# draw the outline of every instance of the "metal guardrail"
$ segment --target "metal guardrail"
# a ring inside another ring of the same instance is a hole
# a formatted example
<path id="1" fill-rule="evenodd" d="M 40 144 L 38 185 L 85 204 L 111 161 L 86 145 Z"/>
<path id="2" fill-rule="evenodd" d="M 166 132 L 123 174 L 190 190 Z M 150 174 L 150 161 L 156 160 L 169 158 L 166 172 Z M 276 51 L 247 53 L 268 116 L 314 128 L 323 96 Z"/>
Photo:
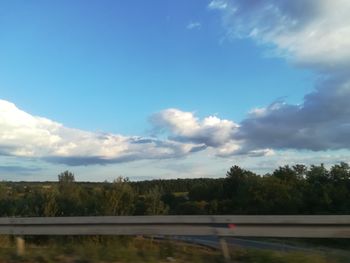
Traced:
<path id="1" fill-rule="evenodd" d="M 261 216 L 237 216 L 222 216 L 130 216 L 84 217 L 48 217 L 26 218 L 0 218 L 0 234 L 21 236 L 26 235 L 158 235 L 181 236 L 205 236 L 212 235 L 225 237 L 226 236 L 253 237 L 288 237 L 311 238 L 350 238 L 350 216 L 277 216 L 273 215 Z"/>

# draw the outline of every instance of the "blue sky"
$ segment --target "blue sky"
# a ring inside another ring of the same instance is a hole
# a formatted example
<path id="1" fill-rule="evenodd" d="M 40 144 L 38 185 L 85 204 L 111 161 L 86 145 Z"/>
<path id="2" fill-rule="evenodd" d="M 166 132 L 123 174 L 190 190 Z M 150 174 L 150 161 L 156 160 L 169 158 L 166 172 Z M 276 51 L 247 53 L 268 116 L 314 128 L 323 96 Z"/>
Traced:
<path id="1" fill-rule="evenodd" d="M 317 105 L 325 96 L 332 97 L 337 106 L 336 88 L 328 88 L 328 83 L 333 81 L 347 87 L 347 80 L 337 77 L 344 74 L 337 69 L 338 65 L 348 65 L 348 54 L 339 54 L 348 43 L 346 37 L 335 38 L 320 29 L 328 28 L 343 34 L 349 29 L 346 23 L 334 19 L 333 9 L 350 7 L 342 1 L 336 0 L 329 9 L 330 0 L 316 1 L 310 0 L 304 11 L 295 12 L 303 4 L 299 1 L 289 5 L 270 0 L 265 2 L 223 0 L 205 1 L 201 0 L 185 1 L 104 1 L 103 6 L 99 1 L 85 1 L 9 1 L 0 3 L 0 97 L 4 102 L 2 116 L 3 129 L 12 132 L 0 134 L 0 146 L 5 149 L 0 161 L 0 175 L 7 179 L 49 179 L 62 169 L 70 169 L 85 174 L 82 179 L 95 180 L 110 178 L 116 173 L 131 177 L 222 176 L 231 165 L 238 163 L 257 171 L 260 162 L 296 162 L 305 160 L 305 154 L 316 160 L 328 156 L 330 161 L 347 160 L 347 144 L 337 140 L 348 131 L 343 129 L 338 134 L 318 133 L 318 128 L 329 124 L 327 119 L 312 127 L 308 124 L 317 108 L 310 109 L 309 105 Z M 44 117 L 53 123 L 43 125 L 39 119 L 32 123 L 29 119 L 34 116 Z M 348 119 L 341 118 L 335 125 L 342 127 L 348 125 Z M 29 115 L 17 119 L 10 116 L 20 111 Z M 347 116 L 346 108 L 340 112 L 330 112 L 338 116 Z M 325 17 L 329 27 L 321 27 L 319 21 Z M 132 148 L 151 139 L 144 148 Z M 79 132 L 57 128 L 57 123 L 68 129 L 73 128 Z M 301 40 L 306 36 L 310 38 L 308 46 Z M 277 133 L 274 124 L 285 127 Z M 42 141 L 43 133 L 52 136 Z M 316 143 L 312 138 L 318 138 L 323 144 Z M 266 4 L 272 5 L 275 9 L 266 9 Z M 305 13 L 313 15 L 307 21 Z M 330 43 L 330 47 L 324 47 L 323 42 Z M 264 112 L 263 117 L 254 108 Z M 292 156 L 287 160 L 283 159 L 285 155 Z M 144 169 L 135 168 L 141 163 Z M 7 124 L 12 120 L 19 120 L 15 123 Z M 94 142 L 89 148 L 87 141 Z M 9 133 L 17 135 L 10 139 Z M 264 172 L 271 168 L 260 168 Z M 162 167 L 155 168 L 154 162 Z M 332 46 L 334 39 L 339 42 Z M 326 54 L 334 52 L 334 57 Z M 32 124 L 24 125 L 27 120 Z"/>
<path id="2" fill-rule="evenodd" d="M 257 47 L 251 40 L 224 40 L 225 34 L 221 27 L 219 14 L 210 11 L 204 1 L 140 1 L 137 5 L 132 1 L 108 1 L 102 6 L 96 1 L 64 1 L 55 4 L 45 1 L 12 1 L 1 9 L 1 40 L 0 84 L 3 98 L 13 102 L 30 113 L 51 118 L 72 127 L 93 130 L 138 134 L 144 130 L 148 115 L 166 108 L 173 107 L 197 112 L 201 117 L 216 113 L 222 117 L 241 120 L 252 107 L 263 106 L 280 97 L 284 97 L 293 102 L 298 102 L 310 87 L 311 74 L 303 70 L 296 69 L 280 58 L 264 58 L 264 49 Z M 201 24 L 200 28 L 189 30 L 186 26 L 194 21 Z"/>

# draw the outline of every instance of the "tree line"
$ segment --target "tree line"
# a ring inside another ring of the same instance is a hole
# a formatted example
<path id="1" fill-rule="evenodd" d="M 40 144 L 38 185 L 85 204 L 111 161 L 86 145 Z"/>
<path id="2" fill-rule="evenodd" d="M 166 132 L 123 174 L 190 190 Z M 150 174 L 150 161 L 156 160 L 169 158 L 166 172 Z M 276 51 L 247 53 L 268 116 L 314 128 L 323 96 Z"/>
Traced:
<path id="1" fill-rule="evenodd" d="M 348 164 L 341 162 L 328 169 L 323 165 L 312 165 L 308 167 L 304 165 L 284 166 L 278 168 L 271 173 L 262 176 L 238 166 L 232 166 L 224 178 L 212 179 L 203 178 L 195 179 L 178 179 L 131 182 L 126 178 L 117 178 L 114 182 L 92 183 L 76 182 L 73 173 L 66 171 L 58 175 L 58 182 L 40 182 L 36 183 L 20 182 L 0 182 L 0 216 L 87 216 L 110 215 L 154 215 L 177 214 L 181 215 L 218 214 L 350 214 L 350 168 Z"/>

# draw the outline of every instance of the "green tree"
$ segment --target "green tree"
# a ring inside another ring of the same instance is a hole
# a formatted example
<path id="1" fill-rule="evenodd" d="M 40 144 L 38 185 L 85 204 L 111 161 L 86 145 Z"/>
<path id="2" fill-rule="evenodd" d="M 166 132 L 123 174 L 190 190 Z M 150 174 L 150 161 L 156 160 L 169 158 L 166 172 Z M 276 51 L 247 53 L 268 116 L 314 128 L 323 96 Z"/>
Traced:
<path id="1" fill-rule="evenodd" d="M 67 170 L 63 172 L 58 175 L 58 179 L 61 184 L 64 183 L 73 183 L 75 182 L 75 178 L 73 173 Z"/>
<path id="2" fill-rule="evenodd" d="M 280 167 L 273 172 L 272 176 L 273 176 L 281 180 L 288 182 L 295 181 L 299 179 L 298 176 L 298 172 L 300 172 L 301 171 L 296 171 L 300 168 L 292 169 L 289 165 L 285 165 L 287 166 Z"/>
<path id="3" fill-rule="evenodd" d="M 47 189 L 49 190 L 45 190 L 43 194 L 44 198 L 43 213 L 44 216 L 48 217 L 57 216 L 59 209 L 57 201 L 57 198 L 58 194 L 56 189 Z"/>
<path id="4" fill-rule="evenodd" d="M 106 199 L 105 208 L 105 213 L 109 215 L 129 215 L 133 214 L 134 209 L 135 195 L 133 190 L 129 183 L 127 178 L 118 177 L 112 184 L 110 188 L 106 191 L 105 195 Z"/>
<path id="5" fill-rule="evenodd" d="M 238 194 L 243 191 L 246 186 L 247 180 L 251 177 L 256 176 L 255 174 L 250 171 L 243 169 L 236 165 L 231 167 L 229 171 L 227 172 L 226 177 L 224 184 L 224 198 L 237 198 Z"/>
<path id="6" fill-rule="evenodd" d="M 81 199 L 80 192 L 82 189 L 75 182 L 74 174 L 69 171 L 65 171 L 58 175 L 59 184 L 58 185 L 58 194 L 57 199 L 58 211 L 58 215 L 63 216 L 72 216 L 83 215 L 83 204 L 84 200 Z"/>
<path id="7" fill-rule="evenodd" d="M 307 166 L 306 166 L 302 164 L 297 164 L 293 166 L 292 167 L 292 168 L 296 174 L 299 178 L 304 178 L 306 175 L 308 170 Z"/>
<path id="8" fill-rule="evenodd" d="M 164 203 L 162 200 L 162 192 L 160 188 L 156 186 L 152 188 L 151 188 L 144 197 L 144 201 L 146 209 L 146 214 L 151 215 L 160 215 L 165 214 L 168 212 L 168 208 Z"/>
<path id="9" fill-rule="evenodd" d="M 331 167 L 329 175 L 331 179 L 335 182 L 343 182 L 349 179 L 350 173 L 350 168 L 348 164 L 344 162 L 339 163 L 341 164 L 337 164 Z"/>
<path id="10" fill-rule="evenodd" d="M 331 192 L 331 182 L 328 170 L 322 164 L 318 166 L 314 165 L 311 166 L 306 175 L 306 182 L 307 186 L 304 192 L 304 213 L 314 213 L 316 214 L 321 213 L 327 213 L 327 211 L 330 211 L 332 203 Z"/>

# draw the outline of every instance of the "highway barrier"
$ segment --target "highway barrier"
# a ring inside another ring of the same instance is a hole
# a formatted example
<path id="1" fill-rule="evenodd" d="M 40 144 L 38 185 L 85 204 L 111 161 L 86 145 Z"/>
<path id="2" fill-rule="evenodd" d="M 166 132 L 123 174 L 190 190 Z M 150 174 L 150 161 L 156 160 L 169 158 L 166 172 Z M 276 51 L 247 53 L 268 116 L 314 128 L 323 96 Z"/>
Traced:
<path id="1" fill-rule="evenodd" d="M 350 216 L 346 215 L 336 216 L 337 215 L 324 216 L 313 215 L 303 216 L 299 215 L 287 216 L 266 215 L 264 216 L 234 216 L 230 215 L 210 216 L 201 215 L 199 216 L 114 216 L 92 217 L 44 217 L 22 218 L 0 218 L 0 234 L 21 236 L 28 235 L 153 235 L 176 236 L 204 236 L 213 235 L 218 236 L 257 237 L 287 237 L 310 238 L 350 238 Z"/>

